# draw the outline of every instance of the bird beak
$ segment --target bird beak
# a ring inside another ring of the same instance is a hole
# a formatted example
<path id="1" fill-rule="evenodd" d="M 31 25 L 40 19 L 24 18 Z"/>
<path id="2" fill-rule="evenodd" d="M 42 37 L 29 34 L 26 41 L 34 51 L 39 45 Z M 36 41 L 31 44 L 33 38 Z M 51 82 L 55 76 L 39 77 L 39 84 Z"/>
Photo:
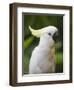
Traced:
<path id="1" fill-rule="evenodd" d="M 58 31 L 54 33 L 53 38 L 54 41 L 57 42 L 59 38 L 59 32 Z"/>

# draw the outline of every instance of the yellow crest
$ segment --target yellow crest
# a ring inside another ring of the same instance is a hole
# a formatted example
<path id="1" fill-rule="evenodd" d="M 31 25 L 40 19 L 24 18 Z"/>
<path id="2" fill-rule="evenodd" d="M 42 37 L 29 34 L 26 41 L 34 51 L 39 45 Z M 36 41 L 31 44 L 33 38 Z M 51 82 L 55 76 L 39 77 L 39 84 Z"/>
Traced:
<path id="1" fill-rule="evenodd" d="M 35 36 L 39 38 L 42 32 L 42 30 L 40 29 L 36 30 L 31 28 L 31 26 L 29 26 L 29 28 L 33 36 Z"/>

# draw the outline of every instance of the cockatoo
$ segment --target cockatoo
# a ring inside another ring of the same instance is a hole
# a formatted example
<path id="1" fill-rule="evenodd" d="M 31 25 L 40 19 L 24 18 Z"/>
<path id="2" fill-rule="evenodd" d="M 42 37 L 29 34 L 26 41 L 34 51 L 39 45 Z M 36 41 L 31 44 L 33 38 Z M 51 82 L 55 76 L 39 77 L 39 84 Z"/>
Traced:
<path id="1" fill-rule="evenodd" d="M 54 73 L 55 71 L 55 43 L 58 37 L 58 29 L 54 26 L 49 26 L 36 30 L 32 29 L 29 25 L 30 32 L 31 30 L 32 35 L 38 38 L 40 38 L 39 44 L 36 46 L 32 52 L 31 59 L 30 57 L 29 70 L 29 74 L 34 74 L 49 73 Z"/>

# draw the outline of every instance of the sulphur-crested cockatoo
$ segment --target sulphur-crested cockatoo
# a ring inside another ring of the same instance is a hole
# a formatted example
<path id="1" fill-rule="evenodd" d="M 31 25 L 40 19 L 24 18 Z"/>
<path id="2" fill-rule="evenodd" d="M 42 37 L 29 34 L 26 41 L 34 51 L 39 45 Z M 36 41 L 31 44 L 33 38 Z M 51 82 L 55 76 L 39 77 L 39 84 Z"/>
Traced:
<path id="1" fill-rule="evenodd" d="M 29 25 L 30 32 L 31 30 L 32 35 L 38 38 L 40 38 L 39 44 L 36 46 L 32 52 L 31 59 L 30 57 L 29 70 L 29 74 L 33 74 L 46 73 L 54 73 L 55 71 L 55 49 L 54 45 L 58 37 L 58 29 L 56 27 L 52 26 L 48 26 L 38 30 L 36 30 L 32 29 Z"/>

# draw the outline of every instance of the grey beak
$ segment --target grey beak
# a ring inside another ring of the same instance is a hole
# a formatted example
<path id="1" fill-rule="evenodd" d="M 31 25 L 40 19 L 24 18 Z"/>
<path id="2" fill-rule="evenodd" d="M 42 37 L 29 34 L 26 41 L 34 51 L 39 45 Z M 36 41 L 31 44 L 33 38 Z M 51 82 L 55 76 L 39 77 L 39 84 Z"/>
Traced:
<path id="1" fill-rule="evenodd" d="M 57 42 L 59 38 L 59 32 L 58 31 L 54 33 L 53 38 L 54 41 Z"/>

